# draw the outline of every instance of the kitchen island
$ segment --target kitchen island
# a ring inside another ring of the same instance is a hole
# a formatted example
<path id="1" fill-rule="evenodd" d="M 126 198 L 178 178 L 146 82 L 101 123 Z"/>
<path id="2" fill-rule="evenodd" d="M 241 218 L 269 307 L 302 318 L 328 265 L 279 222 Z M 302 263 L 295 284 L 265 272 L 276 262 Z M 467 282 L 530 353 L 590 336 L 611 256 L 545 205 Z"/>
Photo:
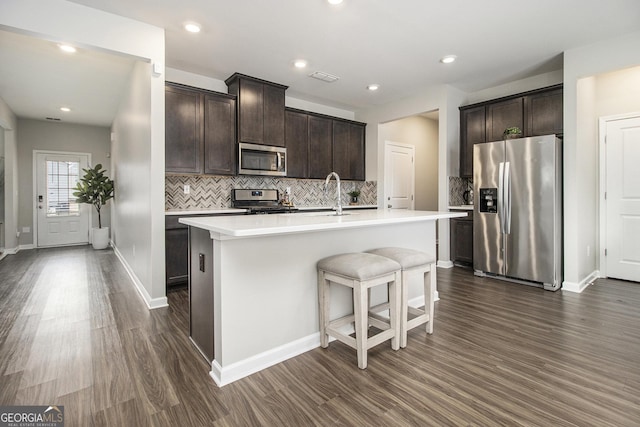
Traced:
<path id="1" fill-rule="evenodd" d="M 436 254 L 435 220 L 462 216 L 466 213 L 395 210 L 364 210 L 339 216 L 329 212 L 316 212 L 287 214 L 181 218 L 180 222 L 189 226 L 190 254 L 190 269 L 191 339 L 212 364 L 211 377 L 221 386 L 319 346 L 316 261 L 338 253 L 363 251 L 384 246 L 401 246 Z M 331 295 L 332 315 L 338 317 L 351 312 L 351 298 L 347 289 L 337 289 Z M 420 305 L 421 280 L 417 278 L 410 285 L 410 304 Z M 374 292 L 371 297 L 374 302 L 385 297 Z"/>

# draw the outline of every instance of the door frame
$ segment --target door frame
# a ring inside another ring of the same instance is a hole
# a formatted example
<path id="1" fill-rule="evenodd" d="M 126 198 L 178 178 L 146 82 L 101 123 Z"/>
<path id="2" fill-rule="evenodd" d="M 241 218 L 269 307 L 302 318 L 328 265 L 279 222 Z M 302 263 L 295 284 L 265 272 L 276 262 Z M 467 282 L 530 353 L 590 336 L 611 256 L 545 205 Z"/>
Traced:
<path id="1" fill-rule="evenodd" d="M 38 249 L 38 226 L 37 209 L 38 209 L 36 197 L 38 191 L 37 188 L 37 157 L 39 154 L 66 155 L 87 156 L 88 166 L 92 166 L 92 158 L 91 153 L 85 152 L 74 152 L 50 150 L 33 150 L 32 157 L 32 178 L 33 182 L 32 189 L 32 223 L 33 247 Z M 91 232 L 93 221 L 93 209 L 89 209 L 88 228 L 89 226 L 89 244 L 92 244 L 92 232 Z"/>
<path id="2" fill-rule="evenodd" d="M 386 210 L 387 202 L 388 191 L 387 184 L 387 175 L 390 173 L 389 168 L 389 162 L 387 156 L 387 150 L 388 146 L 393 145 L 413 150 L 413 159 L 412 164 L 413 170 L 411 186 L 411 191 L 412 197 L 410 210 L 415 210 L 415 154 L 416 148 L 414 145 L 403 143 L 387 140 L 385 140 L 384 145 L 384 159 L 383 182 L 383 190 L 382 207 Z"/>
<path id="3" fill-rule="evenodd" d="M 597 262 L 599 269 L 599 277 L 605 278 L 608 277 L 607 272 L 607 267 L 605 253 L 607 238 L 607 217 L 606 215 L 607 207 L 605 195 L 607 171 L 606 170 L 606 135 L 607 123 L 610 122 L 635 118 L 640 118 L 640 111 L 633 112 L 600 117 L 598 120 L 599 124 L 599 158 L 598 162 L 599 166 L 599 197 L 598 201 L 599 225 L 600 230 L 599 235 Z"/>

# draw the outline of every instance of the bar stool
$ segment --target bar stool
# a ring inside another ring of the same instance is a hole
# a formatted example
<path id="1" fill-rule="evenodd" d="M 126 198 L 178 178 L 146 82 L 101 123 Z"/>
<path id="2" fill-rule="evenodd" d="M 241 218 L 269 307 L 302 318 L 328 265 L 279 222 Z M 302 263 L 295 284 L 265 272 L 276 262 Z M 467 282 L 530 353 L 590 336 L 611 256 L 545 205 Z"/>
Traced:
<path id="1" fill-rule="evenodd" d="M 400 273 L 401 268 L 400 264 L 388 258 L 368 253 L 345 253 L 321 259 L 317 262 L 319 306 L 320 339 L 322 348 L 328 348 L 329 335 L 357 350 L 358 367 L 364 370 L 367 366 L 367 350 L 389 339 L 393 350 L 398 350 L 400 343 L 400 304 L 401 300 Z M 335 320 L 330 320 L 330 284 L 337 284 L 352 288 L 353 296 L 353 314 L 345 316 Z M 369 317 L 368 303 L 368 288 L 384 284 L 388 286 L 390 314 L 390 318 L 383 320 Z M 355 323 L 355 338 L 345 334 L 338 329 L 348 323 Z M 369 323 L 382 331 L 368 338 L 368 331 Z"/>
<path id="2" fill-rule="evenodd" d="M 407 344 L 407 331 L 426 323 L 426 331 L 429 335 L 433 333 L 434 316 L 434 295 L 436 288 L 436 260 L 434 256 L 420 251 L 405 248 L 389 247 L 370 250 L 366 252 L 386 257 L 400 264 L 402 268 L 401 279 L 401 316 L 400 347 L 405 348 Z M 424 310 L 408 306 L 408 294 L 409 274 L 424 274 L 424 295 L 425 301 Z M 386 302 L 370 309 L 373 313 L 386 309 Z M 409 314 L 416 317 L 409 318 Z"/>

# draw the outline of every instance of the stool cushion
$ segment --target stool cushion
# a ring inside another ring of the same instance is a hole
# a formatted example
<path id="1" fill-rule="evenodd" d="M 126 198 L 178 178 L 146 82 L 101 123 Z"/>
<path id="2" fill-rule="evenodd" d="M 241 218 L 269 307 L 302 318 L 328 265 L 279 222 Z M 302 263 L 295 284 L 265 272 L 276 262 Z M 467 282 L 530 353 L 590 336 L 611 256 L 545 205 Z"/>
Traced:
<path id="1" fill-rule="evenodd" d="M 317 268 L 326 272 L 330 272 L 338 275 L 363 281 L 401 270 L 400 264 L 388 258 L 374 254 L 368 253 L 346 253 L 332 256 L 322 259 L 317 264 Z"/>
<path id="2" fill-rule="evenodd" d="M 379 255 L 393 260 L 397 262 L 401 265 L 403 270 L 408 269 L 422 265 L 434 263 L 436 260 L 434 256 L 420 251 L 406 248 L 392 247 L 385 247 L 366 251 L 369 253 Z"/>

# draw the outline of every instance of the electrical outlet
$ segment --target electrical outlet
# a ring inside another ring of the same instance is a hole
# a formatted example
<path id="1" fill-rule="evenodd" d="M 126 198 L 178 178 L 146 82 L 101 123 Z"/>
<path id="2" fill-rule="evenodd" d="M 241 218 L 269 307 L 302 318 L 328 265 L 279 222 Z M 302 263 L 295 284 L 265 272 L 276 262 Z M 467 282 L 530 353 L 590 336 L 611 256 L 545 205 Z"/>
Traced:
<path id="1" fill-rule="evenodd" d="M 587 249 L 587 257 L 590 257 L 590 251 L 591 253 L 590 245 L 588 245 L 586 249 Z"/>
<path id="2" fill-rule="evenodd" d="M 186 184 L 185 184 L 183 188 L 184 194 L 190 194 L 190 185 Z"/>

